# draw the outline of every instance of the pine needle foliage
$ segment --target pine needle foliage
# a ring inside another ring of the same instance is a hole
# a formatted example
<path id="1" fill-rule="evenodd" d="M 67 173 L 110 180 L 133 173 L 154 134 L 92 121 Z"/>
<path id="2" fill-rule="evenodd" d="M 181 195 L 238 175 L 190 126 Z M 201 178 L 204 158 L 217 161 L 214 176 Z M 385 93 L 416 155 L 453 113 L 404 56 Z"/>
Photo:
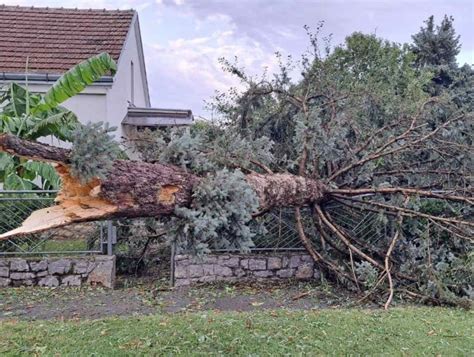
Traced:
<path id="1" fill-rule="evenodd" d="M 110 134 L 117 129 L 114 127 L 109 127 L 108 123 L 99 122 L 97 123 L 90 123 L 81 126 L 73 132 L 73 145 L 70 156 L 70 160 L 71 174 L 78 179 L 84 184 L 89 182 L 95 178 L 105 178 L 107 173 L 113 166 L 113 162 L 117 157 L 119 153 L 118 145 L 114 141 L 114 136 Z"/>
<path id="2" fill-rule="evenodd" d="M 231 171 L 224 169 L 208 175 L 194 190 L 192 207 L 180 207 L 175 210 L 176 216 L 180 219 L 175 238 L 182 249 L 194 251 L 197 255 L 209 252 L 209 248 L 237 250 L 248 252 L 253 245 L 252 239 L 256 231 L 248 224 L 252 219 L 252 213 L 258 209 L 258 198 L 245 179 L 245 175 L 239 170 Z"/>

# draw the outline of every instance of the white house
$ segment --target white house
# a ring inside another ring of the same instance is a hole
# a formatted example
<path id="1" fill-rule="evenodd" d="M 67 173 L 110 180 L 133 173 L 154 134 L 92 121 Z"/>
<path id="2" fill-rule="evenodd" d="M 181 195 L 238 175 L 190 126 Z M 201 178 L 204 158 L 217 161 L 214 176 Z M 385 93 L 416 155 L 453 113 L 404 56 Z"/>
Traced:
<path id="1" fill-rule="evenodd" d="M 117 63 L 118 69 L 114 76 L 105 76 L 78 95 L 66 101 L 63 105 L 73 111 L 83 123 L 105 121 L 118 128 L 117 136 L 126 137 L 139 127 L 155 127 L 165 125 L 190 125 L 193 121 L 192 111 L 188 110 L 177 110 L 151 108 L 138 14 L 133 10 L 102 10 L 60 9 L 10 6 L 1 5 L 0 10 L 0 85 L 10 82 L 25 83 L 27 58 L 28 60 L 28 79 L 29 89 L 34 92 L 45 92 L 60 75 L 81 61 L 102 52 L 108 52 Z"/>

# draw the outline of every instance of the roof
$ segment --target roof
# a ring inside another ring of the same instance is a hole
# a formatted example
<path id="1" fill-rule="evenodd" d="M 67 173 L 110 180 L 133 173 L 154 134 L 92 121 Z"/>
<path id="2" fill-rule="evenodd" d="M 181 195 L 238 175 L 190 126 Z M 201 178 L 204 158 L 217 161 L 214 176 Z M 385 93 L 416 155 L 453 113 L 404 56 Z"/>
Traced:
<path id="1" fill-rule="evenodd" d="M 148 127 L 186 125 L 191 125 L 195 121 L 191 110 L 168 109 L 156 108 L 149 108 L 129 107 L 127 115 L 122 122 L 122 124 L 140 127 Z"/>
<path id="2" fill-rule="evenodd" d="M 0 5 L 0 72 L 20 73 L 25 72 L 26 62 L 28 56 L 28 72 L 35 73 L 42 73 L 61 74 L 83 60 L 102 52 L 108 52 L 114 60 L 118 61 L 135 14 L 135 10 L 105 10 L 63 9 L 10 6 Z"/>

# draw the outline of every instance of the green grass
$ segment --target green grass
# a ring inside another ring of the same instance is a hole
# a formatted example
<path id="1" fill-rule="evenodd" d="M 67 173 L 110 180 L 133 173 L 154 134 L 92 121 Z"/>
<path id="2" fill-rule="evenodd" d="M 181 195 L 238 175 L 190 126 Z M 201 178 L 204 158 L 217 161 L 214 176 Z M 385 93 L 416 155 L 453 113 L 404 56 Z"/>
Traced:
<path id="1" fill-rule="evenodd" d="M 430 308 L 398 308 L 390 311 L 345 309 L 309 311 L 292 311 L 282 310 L 247 313 L 227 313 L 207 312 L 107 319 L 91 321 L 51 321 L 22 322 L 14 321 L 0 323 L 0 356 L 34 355 L 114 356 L 137 355 L 237 355 L 242 356 L 299 355 L 417 355 L 467 356 L 474 355 L 473 328 L 474 324 L 473 313 L 454 309 Z"/>
<path id="2" fill-rule="evenodd" d="M 87 242 L 84 238 L 79 240 L 50 240 L 45 242 L 42 248 L 42 251 L 52 251 L 56 252 L 67 251 L 83 251 L 87 250 Z"/>

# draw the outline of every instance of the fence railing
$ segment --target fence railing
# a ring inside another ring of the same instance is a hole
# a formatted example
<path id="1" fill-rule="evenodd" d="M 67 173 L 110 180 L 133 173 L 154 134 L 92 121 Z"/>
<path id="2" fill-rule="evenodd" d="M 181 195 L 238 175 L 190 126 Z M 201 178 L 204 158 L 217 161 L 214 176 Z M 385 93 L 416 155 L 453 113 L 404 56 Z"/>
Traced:
<path id="1" fill-rule="evenodd" d="M 256 235 L 253 239 L 254 246 L 249 251 L 254 252 L 302 251 L 305 250 L 298 233 L 294 217 L 294 209 L 290 208 L 283 208 L 267 212 L 257 219 L 259 224 L 263 227 L 263 233 Z M 332 203 L 325 207 L 326 211 L 336 223 L 342 227 L 353 236 L 371 245 L 375 245 L 379 241 L 386 238 L 390 233 L 376 228 L 377 213 L 349 207 L 338 203 Z M 317 241 L 321 240 L 320 235 L 313 223 L 312 214 L 309 208 L 302 208 L 303 223 L 306 234 L 310 240 Z M 213 253 L 239 252 L 238 248 L 217 248 L 213 246 L 213 241 L 208 241 L 209 248 Z M 186 248 L 175 246 L 176 254 L 184 254 L 191 253 Z"/>
<path id="2" fill-rule="evenodd" d="M 114 228 L 110 222 L 93 222 L 52 229 L 41 233 L 24 235 L 5 240 L 0 240 L 0 256 L 35 255 L 48 255 L 99 254 L 112 254 L 112 245 L 114 241 Z M 54 205 L 54 200 L 58 191 L 46 190 L 0 190 L 0 234 L 19 227 L 22 223 L 33 211 Z"/>

